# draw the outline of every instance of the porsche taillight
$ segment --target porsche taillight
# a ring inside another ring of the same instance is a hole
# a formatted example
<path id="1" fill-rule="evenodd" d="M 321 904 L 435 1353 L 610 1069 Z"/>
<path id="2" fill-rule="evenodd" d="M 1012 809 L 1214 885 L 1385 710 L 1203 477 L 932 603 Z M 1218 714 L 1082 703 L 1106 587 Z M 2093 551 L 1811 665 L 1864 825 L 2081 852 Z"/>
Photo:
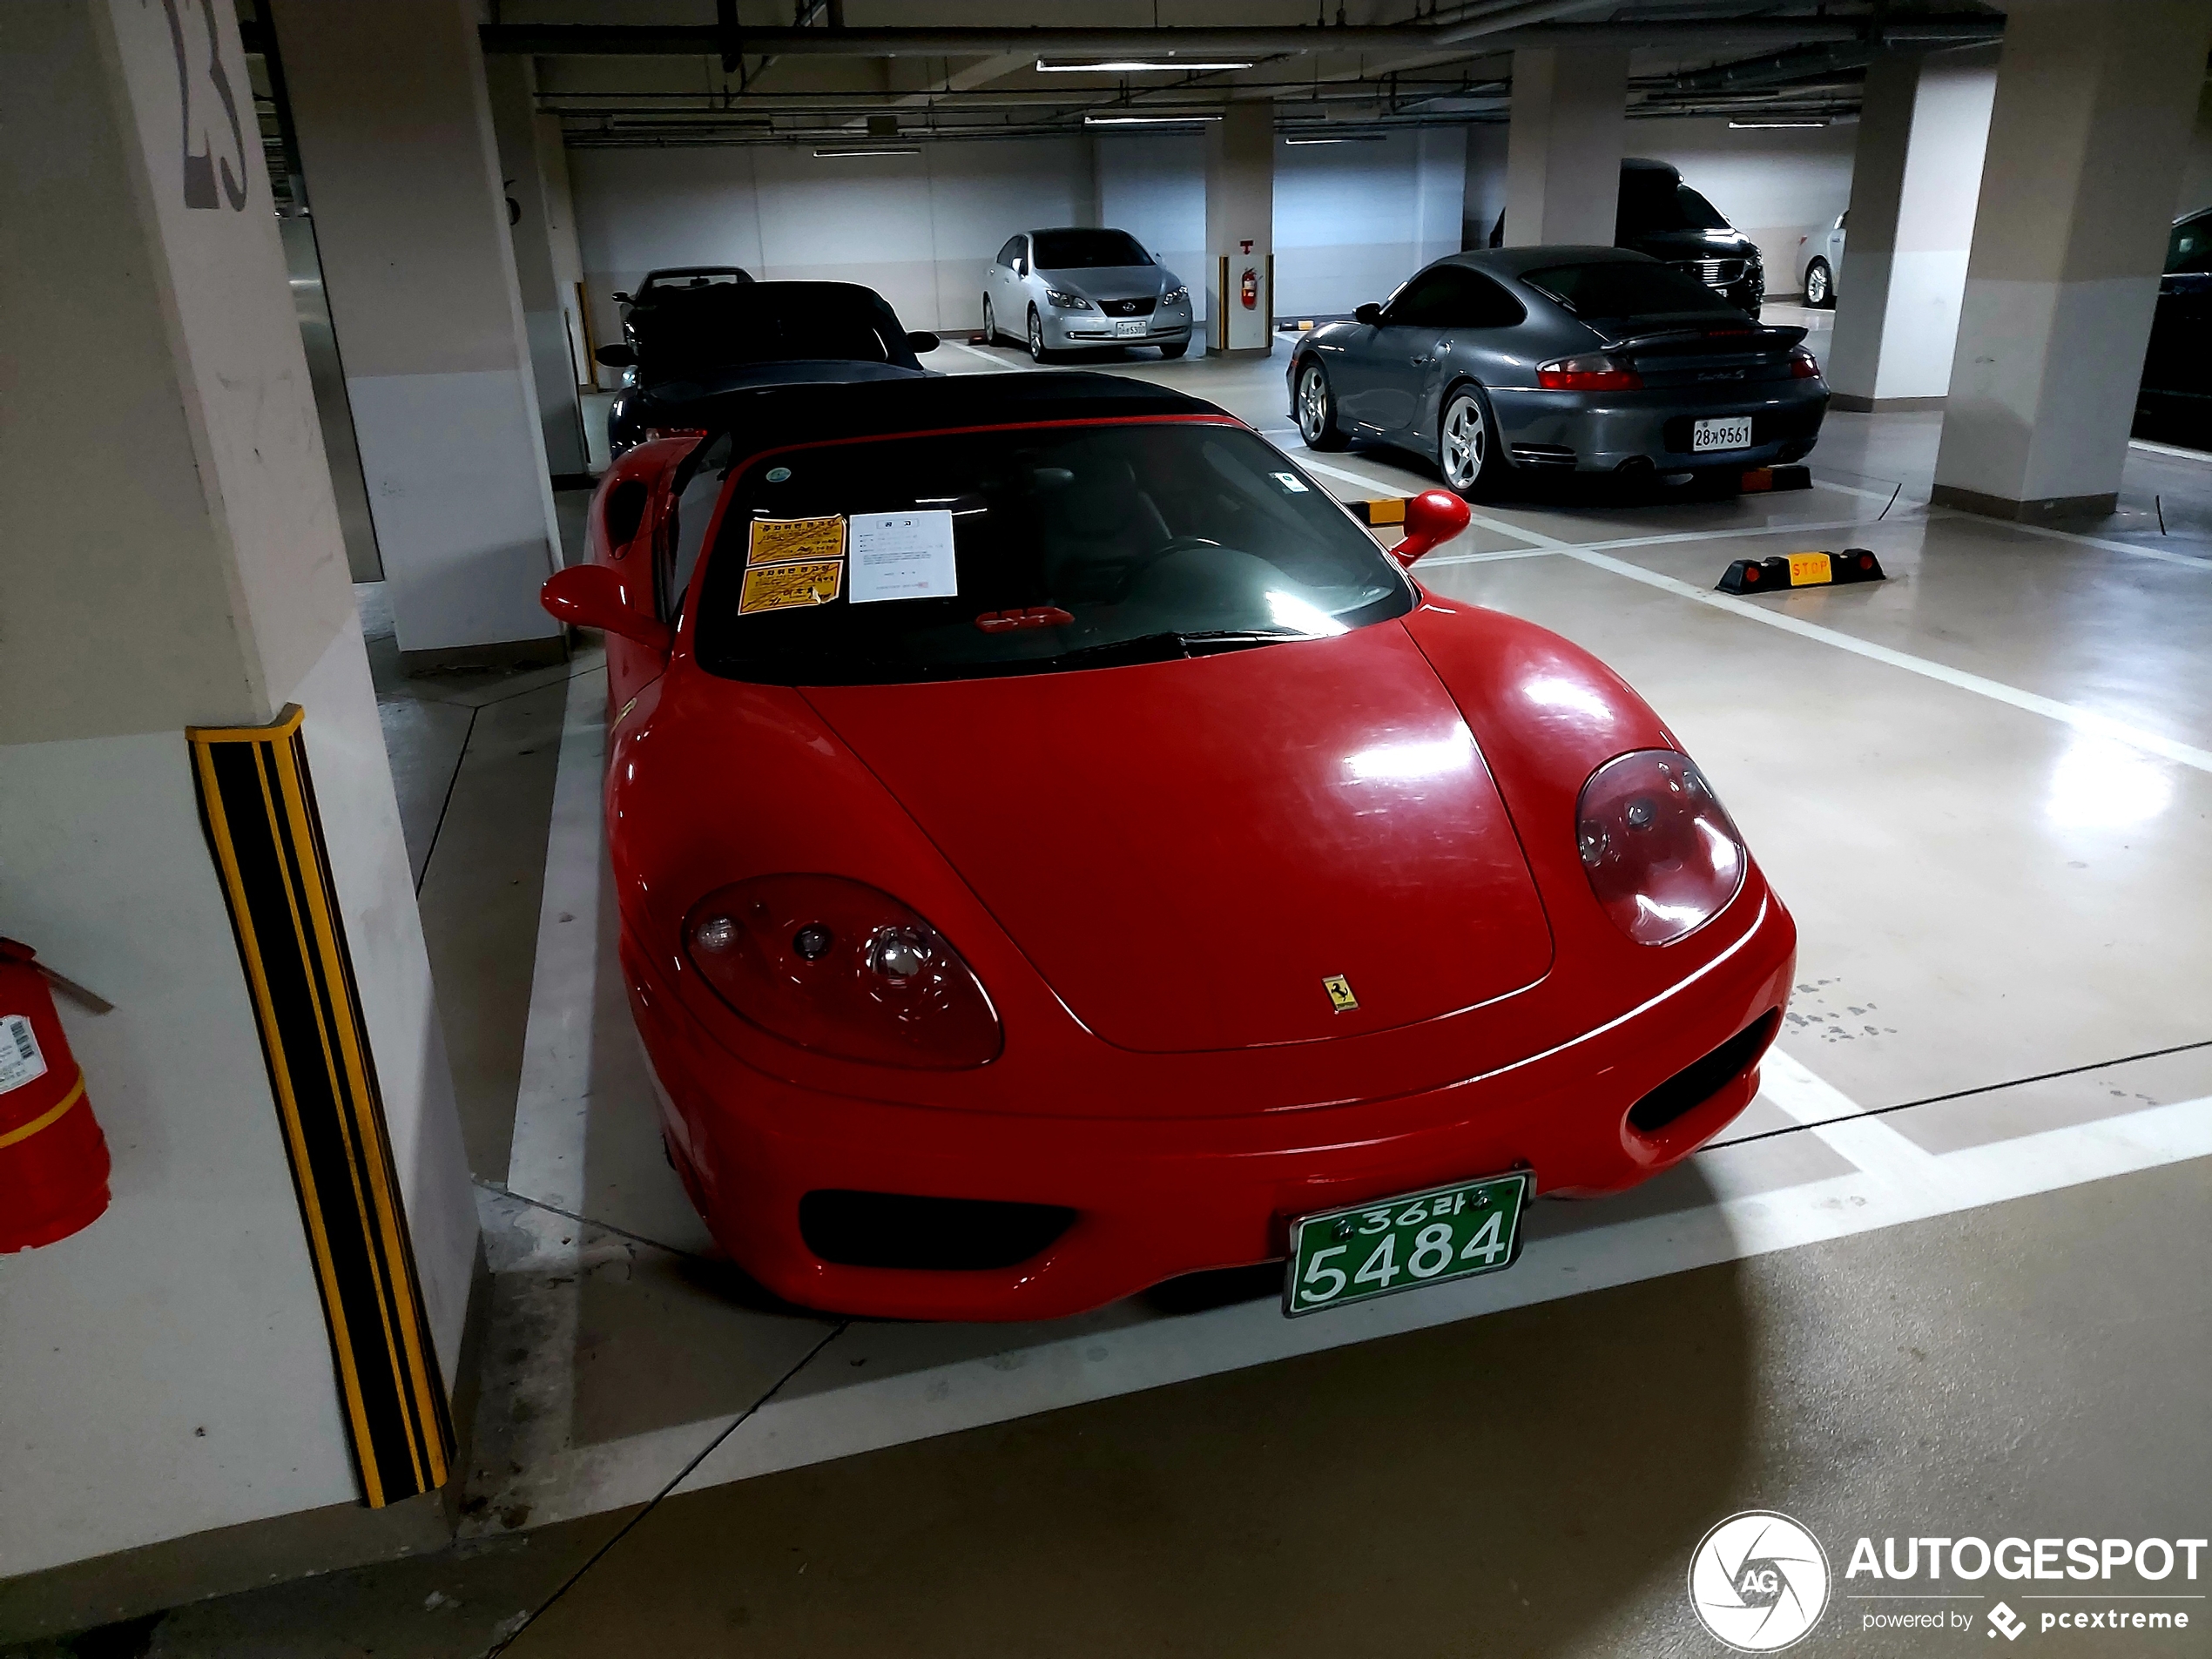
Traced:
<path id="1" fill-rule="evenodd" d="M 1732 900 L 1744 880 L 1749 857 L 1737 831 L 1695 764 L 1672 750 L 1646 750 L 1618 757 L 1598 768 L 1584 785 L 1577 806 L 1577 839 L 1581 862 L 1599 904 L 1624 934 L 1639 944 L 1661 945 L 1679 939 L 1709 921 Z"/>
<path id="2" fill-rule="evenodd" d="M 1541 388 L 1578 391 L 1609 391 L 1642 389 L 1643 382 L 1630 360 L 1602 353 L 1554 361 L 1539 366 L 1536 371 L 1538 384 Z"/>
<path id="3" fill-rule="evenodd" d="M 786 1042 L 813 1052 L 844 1059 L 910 1069 L 956 1069 L 984 1066 L 1003 1048 L 1001 1022 L 978 977 L 943 935 L 912 909 L 882 891 L 844 877 L 779 873 L 718 888 L 696 905 L 684 925 L 685 953 L 716 994 L 738 1015 Z"/>
<path id="4" fill-rule="evenodd" d="M 1792 378 L 1805 379 L 1818 379 L 1821 372 L 1813 353 L 1801 346 L 1792 347 L 1789 354 L 1790 373 Z"/>

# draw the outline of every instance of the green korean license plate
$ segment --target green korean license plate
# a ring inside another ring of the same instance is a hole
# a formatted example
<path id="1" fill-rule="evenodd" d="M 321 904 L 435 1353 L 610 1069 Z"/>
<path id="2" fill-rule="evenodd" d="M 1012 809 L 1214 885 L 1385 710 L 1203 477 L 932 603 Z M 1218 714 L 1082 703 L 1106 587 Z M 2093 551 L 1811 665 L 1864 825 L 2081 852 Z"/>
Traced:
<path id="1" fill-rule="evenodd" d="M 1391 1200 L 1298 1217 L 1291 1223 L 1290 1256 L 1284 1295 L 1284 1312 L 1293 1317 L 1402 1291 L 1501 1270 L 1518 1258 L 1518 1228 L 1530 1184 L 1525 1171 L 1410 1194 Z"/>

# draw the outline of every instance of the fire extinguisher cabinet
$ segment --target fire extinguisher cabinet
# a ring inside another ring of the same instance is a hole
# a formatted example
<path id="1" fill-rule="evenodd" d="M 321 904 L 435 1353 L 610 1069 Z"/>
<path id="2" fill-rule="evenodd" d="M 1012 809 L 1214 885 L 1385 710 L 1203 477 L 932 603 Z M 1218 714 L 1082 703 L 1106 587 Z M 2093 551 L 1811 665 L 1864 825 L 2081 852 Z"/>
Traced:
<path id="1" fill-rule="evenodd" d="M 84 1081 L 58 1021 L 50 985 L 28 946 L 0 937 L 0 1254 L 53 1244 L 91 1224 L 109 1206 L 110 1154 L 85 1093 Z"/>

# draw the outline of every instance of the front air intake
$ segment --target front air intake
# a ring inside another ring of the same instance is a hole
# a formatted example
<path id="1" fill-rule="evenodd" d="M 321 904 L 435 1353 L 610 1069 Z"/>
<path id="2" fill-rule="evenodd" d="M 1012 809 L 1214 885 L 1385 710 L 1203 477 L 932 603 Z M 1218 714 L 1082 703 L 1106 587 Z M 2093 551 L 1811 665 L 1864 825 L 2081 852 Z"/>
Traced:
<path id="1" fill-rule="evenodd" d="M 799 1229 L 806 1247 L 822 1262 L 847 1266 L 930 1271 L 985 1271 L 1014 1266 L 1040 1253 L 1061 1236 L 1075 1218 L 1075 1211 L 1056 1205 L 822 1189 L 805 1194 L 799 1203 Z"/>
<path id="2" fill-rule="evenodd" d="M 1682 1069 L 1640 1099 L 1628 1114 L 1629 1125 L 1643 1135 L 1653 1135 L 1705 1103 L 1753 1064 L 1773 1037 L 1780 1019 L 1780 1009 L 1774 1009 L 1697 1061 Z"/>

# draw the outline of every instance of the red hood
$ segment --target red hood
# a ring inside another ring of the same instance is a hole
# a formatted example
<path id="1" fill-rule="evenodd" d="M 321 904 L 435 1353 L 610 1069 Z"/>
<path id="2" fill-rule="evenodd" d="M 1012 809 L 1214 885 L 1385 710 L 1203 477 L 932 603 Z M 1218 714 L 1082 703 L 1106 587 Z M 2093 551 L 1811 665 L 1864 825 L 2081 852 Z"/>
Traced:
<path id="1" fill-rule="evenodd" d="M 1111 1043 L 1148 1052 L 1221 1049 L 1353 1035 L 1428 1019 L 1527 987 L 1548 969 L 1553 943 L 1534 883 L 1494 781 L 1453 701 L 1403 628 L 1393 621 L 1333 637 L 1157 664 L 918 685 L 809 689 L 806 698 L 900 800 L 1076 1016 Z M 1325 978 L 1347 979 L 1359 1007 L 1333 1012 Z"/>

